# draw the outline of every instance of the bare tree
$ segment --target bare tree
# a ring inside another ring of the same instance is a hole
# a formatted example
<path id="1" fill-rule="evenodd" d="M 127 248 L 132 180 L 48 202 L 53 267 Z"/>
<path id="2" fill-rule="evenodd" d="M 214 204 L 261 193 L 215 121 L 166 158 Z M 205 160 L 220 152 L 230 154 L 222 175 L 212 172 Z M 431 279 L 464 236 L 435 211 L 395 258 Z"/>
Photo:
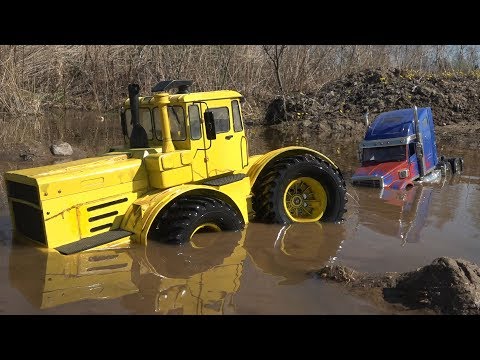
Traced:
<path id="1" fill-rule="evenodd" d="M 283 55 L 285 50 L 287 46 L 285 45 L 262 45 L 263 49 L 266 54 L 272 63 L 274 67 L 275 77 L 281 93 L 284 94 L 284 89 L 280 73 L 280 69 Z"/>

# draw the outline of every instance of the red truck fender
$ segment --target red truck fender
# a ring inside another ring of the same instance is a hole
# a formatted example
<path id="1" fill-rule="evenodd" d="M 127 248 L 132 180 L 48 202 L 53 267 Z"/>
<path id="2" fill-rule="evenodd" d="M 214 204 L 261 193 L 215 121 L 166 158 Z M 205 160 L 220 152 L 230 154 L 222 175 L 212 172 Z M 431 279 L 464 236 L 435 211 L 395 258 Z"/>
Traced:
<path id="1" fill-rule="evenodd" d="M 412 181 L 408 179 L 404 179 L 400 180 L 397 180 L 393 182 L 392 183 L 389 187 L 390 189 L 397 190 L 403 190 L 407 188 L 408 186 L 412 186 L 414 185 Z"/>

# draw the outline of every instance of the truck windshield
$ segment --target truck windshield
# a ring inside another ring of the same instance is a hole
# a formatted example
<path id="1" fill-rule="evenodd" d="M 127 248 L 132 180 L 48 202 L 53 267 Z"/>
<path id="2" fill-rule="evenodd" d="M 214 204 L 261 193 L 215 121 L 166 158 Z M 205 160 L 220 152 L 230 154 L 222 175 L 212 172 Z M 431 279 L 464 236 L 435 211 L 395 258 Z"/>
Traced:
<path id="1" fill-rule="evenodd" d="M 383 147 L 373 148 L 364 148 L 363 153 L 363 162 L 381 162 L 398 161 L 402 161 L 406 160 L 406 145 L 400 145 L 398 146 Z"/>

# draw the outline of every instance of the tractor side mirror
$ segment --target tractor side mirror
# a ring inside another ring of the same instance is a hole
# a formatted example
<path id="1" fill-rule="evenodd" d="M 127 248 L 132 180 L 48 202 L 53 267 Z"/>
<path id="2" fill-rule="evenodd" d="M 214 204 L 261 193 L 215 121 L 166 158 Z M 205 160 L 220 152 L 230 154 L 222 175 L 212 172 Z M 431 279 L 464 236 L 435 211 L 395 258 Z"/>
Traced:
<path id="1" fill-rule="evenodd" d="M 122 106 L 120 110 L 120 116 L 121 122 L 122 132 L 124 136 L 128 136 L 126 120 L 126 116 L 124 107 Z"/>
<path id="2" fill-rule="evenodd" d="M 208 140 L 215 140 L 216 138 L 215 124 L 213 112 L 209 111 L 205 111 L 204 114 L 204 118 L 206 130 L 206 135 Z"/>

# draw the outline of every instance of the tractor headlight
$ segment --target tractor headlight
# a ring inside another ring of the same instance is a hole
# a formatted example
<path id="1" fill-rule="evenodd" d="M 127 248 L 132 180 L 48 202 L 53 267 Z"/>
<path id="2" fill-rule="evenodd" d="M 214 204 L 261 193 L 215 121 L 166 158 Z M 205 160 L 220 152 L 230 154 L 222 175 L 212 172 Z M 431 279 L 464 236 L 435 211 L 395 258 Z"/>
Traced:
<path id="1" fill-rule="evenodd" d="M 407 178 L 409 175 L 409 171 L 408 169 L 404 169 L 399 171 L 399 178 L 402 179 Z"/>

